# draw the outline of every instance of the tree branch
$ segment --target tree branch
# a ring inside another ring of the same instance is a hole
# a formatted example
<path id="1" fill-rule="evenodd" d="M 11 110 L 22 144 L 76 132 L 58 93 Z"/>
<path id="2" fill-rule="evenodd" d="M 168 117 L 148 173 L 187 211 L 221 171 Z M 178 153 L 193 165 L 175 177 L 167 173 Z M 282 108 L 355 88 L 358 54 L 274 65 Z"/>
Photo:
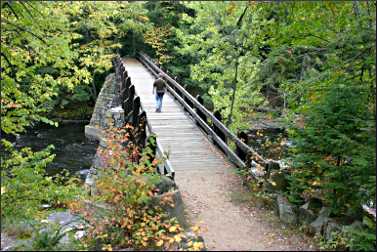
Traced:
<path id="1" fill-rule="evenodd" d="M 7 57 L 2 51 L 0 54 L 2 56 L 3 56 L 6 61 L 7 62 L 11 69 L 11 74 L 14 78 L 16 70 L 15 67 L 10 61 Z"/>
<path id="2" fill-rule="evenodd" d="M 10 10 L 11 10 L 14 15 L 15 15 L 16 19 L 20 19 L 19 18 L 17 14 L 13 8 L 12 8 L 10 3 L 8 2 L 7 2 L 3 5 L 6 6 L 7 5 Z"/>
<path id="3" fill-rule="evenodd" d="M 12 23 L 6 20 L 4 22 L 15 27 L 20 30 L 31 34 L 33 36 L 41 41 L 45 44 L 47 44 L 45 40 L 38 35 L 37 35 L 34 33 L 22 27 Z"/>

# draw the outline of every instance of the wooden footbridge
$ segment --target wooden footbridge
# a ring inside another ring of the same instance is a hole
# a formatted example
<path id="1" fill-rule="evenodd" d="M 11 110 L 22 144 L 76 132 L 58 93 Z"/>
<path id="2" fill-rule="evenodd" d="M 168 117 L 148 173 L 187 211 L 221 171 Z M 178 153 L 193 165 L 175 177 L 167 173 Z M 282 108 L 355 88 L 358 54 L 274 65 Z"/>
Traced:
<path id="1" fill-rule="evenodd" d="M 120 128 L 127 123 L 132 125 L 132 139 L 128 140 L 142 148 L 147 145 L 152 148 L 151 159 L 157 158 L 163 161 L 157 168 L 157 172 L 173 179 L 178 186 L 180 196 L 184 204 L 184 209 L 180 208 L 178 215 L 185 216 L 185 220 L 193 224 L 202 221 L 202 235 L 206 243 L 208 250 L 269 250 L 268 242 L 265 237 L 264 233 L 271 233 L 271 229 L 261 223 L 241 207 L 233 203 L 230 193 L 243 191 L 240 178 L 234 174 L 232 167 L 244 168 L 261 183 L 271 169 L 278 169 L 278 162 L 264 159 L 229 130 L 222 122 L 220 117 L 216 116 L 202 105 L 200 97 L 195 98 L 146 55 L 139 52 L 136 58 L 122 58 L 118 56 L 113 59 L 115 73 L 108 76 L 98 97 L 90 125 L 85 128 L 86 135 L 99 139 L 101 146 L 101 131 L 113 125 Z M 162 113 L 155 113 L 155 98 L 152 93 L 154 80 L 158 74 L 162 74 L 167 83 L 168 93 L 164 95 Z"/>
<path id="2" fill-rule="evenodd" d="M 115 58 L 113 62 L 116 70 L 116 75 L 120 83 L 119 92 L 122 106 L 124 110 L 126 120 L 138 124 L 140 115 L 146 117 L 146 135 L 153 133 L 157 136 L 157 155 L 165 158 L 164 173 L 169 174 L 174 178 L 175 173 L 194 171 L 206 171 L 226 165 L 228 161 L 241 168 L 249 167 L 251 172 L 256 178 L 272 165 L 279 165 L 274 161 L 264 159 L 235 135 L 216 117 L 201 104 L 200 99 L 195 98 L 189 93 L 175 80 L 157 65 L 146 55 L 139 52 L 137 58 Z M 168 93 L 164 95 L 162 113 L 155 112 L 155 98 L 152 93 L 154 78 L 161 73 L 168 84 L 167 88 Z M 234 150 L 229 146 L 233 142 Z"/>

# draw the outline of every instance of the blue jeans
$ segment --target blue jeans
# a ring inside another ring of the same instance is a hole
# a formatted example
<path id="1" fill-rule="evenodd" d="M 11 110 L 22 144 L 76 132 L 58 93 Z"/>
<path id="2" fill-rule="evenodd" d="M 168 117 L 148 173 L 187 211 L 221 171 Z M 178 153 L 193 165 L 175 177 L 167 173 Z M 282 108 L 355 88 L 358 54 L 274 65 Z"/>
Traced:
<path id="1" fill-rule="evenodd" d="M 156 110 L 159 112 L 161 112 L 162 106 L 162 102 L 164 94 L 163 92 L 156 92 L 156 97 L 155 95 L 156 101 Z"/>

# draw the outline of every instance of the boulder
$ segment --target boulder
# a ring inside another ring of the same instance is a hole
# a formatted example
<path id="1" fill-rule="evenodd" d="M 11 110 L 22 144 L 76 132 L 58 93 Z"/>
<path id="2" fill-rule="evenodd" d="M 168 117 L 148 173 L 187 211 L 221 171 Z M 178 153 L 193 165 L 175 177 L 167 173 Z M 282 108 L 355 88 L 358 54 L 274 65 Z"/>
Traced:
<path id="1" fill-rule="evenodd" d="M 308 224 L 314 221 L 316 218 L 315 214 L 313 212 L 309 207 L 309 202 L 307 202 L 298 209 L 298 220 L 299 224 Z"/>
<path id="2" fill-rule="evenodd" d="M 308 224 L 314 221 L 322 206 L 322 202 L 318 199 L 314 198 L 312 198 L 298 209 L 298 220 L 300 224 Z"/>
<path id="3" fill-rule="evenodd" d="M 361 230 L 363 227 L 363 223 L 361 221 L 357 220 L 355 221 L 351 224 L 350 225 L 346 225 L 342 226 L 341 230 L 343 231 L 343 232 L 351 229 L 352 230 L 356 229 L 357 230 Z"/>
<path id="4" fill-rule="evenodd" d="M 100 141 L 103 137 L 103 133 L 101 128 L 90 125 L 86 125 L 85 128 L 85 134 L 86 138 L 87 138 L 92 141 Z"/>
<path id="5" fill-rule="evenodd" d="M 76 176 L 80 178 L 80 179 L 85 181 L 85 180 L 87 176 L 90 172 L 90 169 L 85 169 L 83 170 L 77 171 L 75 174 Z"/>
<path id="6" fill-rule="evenodd" d="M 187 224 L 185 219 L 184 212 L 184 207 L 182 198 L 179 190 L 175 190 L 167 192 L 166 192 L 160 195 L 154 196 L 152 199 L 152 204 L 156 204 L 162 207 L 166 212 L 169 216 L 171 218 L 175 217 L 178 221 L 183 226 Z"/>
<path id="7" fill-rule="evenodd" d="M 288 201 L 285 197 L 281 195 L 277 195 L 277 200 L 276 198 L 277 205 L 278 215 L 280 219 L 283 223 L 294 225 L 298 224 L 298 220 L 295 207 L 290 203 Z"/>
<path id="8" fill-rule="evenodd" d="M 76 215 L 72 215 L 69 211 L 64 211 L 62 212 L 55 212 L 50 214 L 45 222 L 48 223 L 46 227 L 39 230 L 39 234 L 47 233 L 49 235 L 53 234 L 59 230 L 59 232 L 62 236 L 59 242 L 60 246 L 67 246 L 71 244 L 71 240 L 69 234 L 69 233 L 73 233 L 73 237 L 80 239 L 85 235 L 85 231 L 81 230 L 85 228 L 85 223 L 83 219 Z M 54 227 L 59 227 L 59 229 L 55 229 Z"/>
<path id="9" fill-rule="evenodd" d="M 355 229 L 361 229 L 363 227 L 363 223 L 361 221 L 357 220 L 353 222 L 350 226 Z"/>
<path id="10" fill-rule="evenodd" d="M 203 247 L 198 251 L 204 251 L 208 250 L 206 249 L 204 240 L 202 236 L 199 236 L 191 232 L 186 232 L 182 238 L 182 239 L 179 245 L 178 246 L 177 250 L 180 249 L 178 250 L 188 251 L 190 247 L 189 244 L 189 242 L 199 242 L 203 244 Z"/>
<path id="11" fill-rule="evenodd" d="M 49 223 L 53 223 L 61 225 L 62 226 L 72 227 L 75 223 L 79 222 L 80 218 L 78 216 L 72 215 L 69 211 L 66 211 L 62 212 L 58 212 L 52 213 L 48 216 L 47 220 Z"/>
<path id="12" fill-rule="evenodd" d="M 176 183 L 171 179 L 170 178 L 165 176 L 161 176 L 161 180 L 160 181 L 156 186 L 159 190 L 159 194 L 164 194 L 162 193 L 168 192 L 172 190 L 177 189 Z"/>
<path id="13" fill-rule="evenodd" d="M 327 240 L 331 240 L 333 238 L 334 232 L 340 232 L 342 229 L 341 225 L 333 221 L 329 220 L 329 221 L 326 226 L 325 226 L 323 231 L 323 235 L 326 241 Z"/>
<path id="14" fill-rule="evenodd" d="M 329 220 L 330 210 L 326 207 L 322 207 L 317 218 L 312 222 L 309 225 L 309 232 L 313 234 L 323 234 L 324 228 L 326 226 L 330 219 Z"/>
<path id="15" fill-rule="evenodd" d="M 94 195 L 96 193 L 96 189 L 95 182 L 96 175 L 92 174 L 93 173 L 88 173 L 88 175 L 86 177 L 84 185 L 85 190 L 87 191 L 89 195 Z"/>

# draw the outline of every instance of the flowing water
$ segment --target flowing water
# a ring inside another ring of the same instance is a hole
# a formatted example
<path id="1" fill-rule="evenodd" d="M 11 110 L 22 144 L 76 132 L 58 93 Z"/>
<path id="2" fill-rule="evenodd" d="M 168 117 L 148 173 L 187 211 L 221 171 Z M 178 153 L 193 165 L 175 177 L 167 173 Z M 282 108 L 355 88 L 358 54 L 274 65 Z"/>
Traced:
<path id="1" fill-rule="evenodd" d="M 84 130 L 85 124 L 72 123 L 70 124 L 64 124 L 57 127 L 41 127 L 29 130 L 26 134 L 17 137 L 16 142 L 16 147 L 19 148 L 26 146 L 31 147 L 34 152 L 46 148 L 49 144 L 53 144 L 56 148 L 53 152 L 56 156 L 53 162 L 48 165 L 47 172 L 49 175 L 53 175 L 65 169 L 69 171 L 72 174 L 79 171 L 89 169 L 97 147 L 97 143 L 89 141 L 85 137 Z"/>

